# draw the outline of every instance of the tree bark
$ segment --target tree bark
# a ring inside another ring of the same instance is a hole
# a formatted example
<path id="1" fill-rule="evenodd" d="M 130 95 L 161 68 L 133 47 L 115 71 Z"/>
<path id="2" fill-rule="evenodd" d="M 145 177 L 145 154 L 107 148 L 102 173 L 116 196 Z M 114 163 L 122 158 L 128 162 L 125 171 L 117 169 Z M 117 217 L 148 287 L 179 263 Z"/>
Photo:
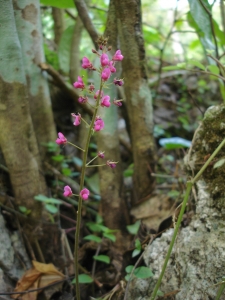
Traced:
<path id="1" fill-rule="evenodd" d="M 63 16 L 64 14 L 64 10 L 59 8 L 53 7 L 52 8 L 52 14 L 54 22 L 54 40 L 56 45 L 58 46 L 63 32 L 64 30 L 64 20 Z"/>
<path id="2" fill-rule="evenodd" d="M 46 155 L 47 147 L 43 147 L 43 143 L 47 143 L 51 141 L 55 141 L 56 135 L 49 90 L 47 80 L 40 71 L 38 64 L 42 63 L 45 61 L 44 57 L 42 35 L 42 29 L 41 31 L 39 0 L 25 0 L 21 1 L 14 1 L 14 9 L 16 25 L 21 46 L 24 68 L 25 70 L 28 88 L 28 92 L 31 114 L 34 128 L 42 160 L 44 160 Z"/>
<path id="3" fill-rule="evenodd" d="M 30 114 L 25 74 L 20 43 L 17 35 L 12 2 L 11 0 L 0 0 L 0 13 L 1 25 L 0 34 L 1 38 L 0 49 L 0 145 L 8 168 L 15 197 L 16 205 L 22 205 L 31 210 L 32 219 L 37 221 L 40 217 L 43 206 L 37 202 L 32 198 L 39 193 L 45 193 L 46 189 L 44 178 L 39 170 L 40 158 L 35 135 Z"/>
<path id="4" fill-rule="evenodd" d="M 117 0 L 113 0 L 115 4 L 115 8 L 117 16 L 119 35 L 121 45 L 120 48 L 124 57 L 122 62 L 124 82 L 125 81 L 124 87 L 126 98 L 126 103 L 129 119 L 130 126 L 134 165 L 134 173 L 133 177 L 134 185 L 134 203 L 152 193 L 155 181 L 149 174 L 154 171 L 155 159 L 155 149 L 153 133 L 153 116 L 151 94 L 148 84 L 147 79 L 148 78 L 146 69 L 144 44 L 141 27 L 141 20 L 140 1 L 136 0 L 127 0 L 121 1 Z"/>

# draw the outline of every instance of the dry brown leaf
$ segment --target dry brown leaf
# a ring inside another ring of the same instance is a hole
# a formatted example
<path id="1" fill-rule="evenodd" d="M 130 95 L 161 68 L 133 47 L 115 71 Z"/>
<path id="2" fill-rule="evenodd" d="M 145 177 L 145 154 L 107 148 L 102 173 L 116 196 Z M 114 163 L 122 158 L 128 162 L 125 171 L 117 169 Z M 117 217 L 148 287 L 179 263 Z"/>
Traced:
<path id="1" fill-rule="evenodd" d="M 53 264 L 46 264 L 40 263 L 36 261 L 32 261 L 33 264 L 33 268 L 27 271 L 26 272 L 23 276 L 17 283 L 17 285 L 15 289 L 15 292 L 21 292 L 29 290 L 27 289 L 32 289 L 41 288 L 50 285 L 50 284 L 61 280 L 65 277 L 63 273 L 59 272 Z M 38 292 L 37 290 L 36 292 L 32 292 L 27 294 L 22 295 L 22 300 L 36 300 Z M 20 296 L 20 294 L 16 294 L 11 296 L 11 298 L 16 299 Z"/>

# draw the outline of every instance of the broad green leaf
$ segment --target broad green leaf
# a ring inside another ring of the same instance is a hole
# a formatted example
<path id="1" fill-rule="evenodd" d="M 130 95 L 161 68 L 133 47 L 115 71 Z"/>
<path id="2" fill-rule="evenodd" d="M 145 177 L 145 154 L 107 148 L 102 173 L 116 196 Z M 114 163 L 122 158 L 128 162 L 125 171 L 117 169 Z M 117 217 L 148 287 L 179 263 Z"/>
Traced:
<path id="1" fill-rule="evenodd" d="M 137 278 L 141 278 L 143 279 L 148 278 L 153 276 L 153 274 L 150 268 L 142 266 L 134 270 L 134 274 Z"/>
<path id="2" fill-rule="evenodd" d="M 99 243 L 103 240 L 99 237 L 94 235 L 87 235 L 89 236 L 85 236 L 84 239 L 84 240 L 88 240 L 93 241 Z"/>
<path id="3" fill-rule="evenodd" d="M 191 141 L 189 141 L 179 137 L 175 137 L 171 138 L 165 138 L 159 139 L 159 144 L 164 148 L 168 150 L 172 150 L 181 148 L 188 147 L 188 149 L 191 145 Z"/>
<path id="4" fill-rule="evenodd" d="M 116 241 L 116 236 L 110 233 L 103 233 L 103 235 L 104 237 L 109 239 L 114 242 Z"/>
<path id="5" fill-rule="evenodd" d="M 189 60 L 188 63 L 189 64 L 193 65 L 203 70 L 205 70 L 205 66 L 198 61 L 196 60 Z"/>
<path id="6" fill-rule="evenodd" d="M 93 280 L 89 275 L 85 274 L 79 274 L 78 279 L 79 283 L 83 284 L 88 283 L 92 283 L 93 281 Z M 76 282 L 76 278 L 74 278 L 72 282 L 74 285 Z"/>
<path id="7" fill-rule="evenodd" d="M 103 263 L 109 264 L 110 263 L 110 259 L 109 256 L 105 255 L 99 255 L 97 256 L 93 256 L 93 260 L 94 259 L 98 261 L 105 262 Z"/>
<path id="8" fill-rule="evenodd" d="M 218 67 L 215 65 L 208 65 L 207 68 L 210 72 L 214 74 L 219 75 L 220 71 Z"/>
<path id="9" fill-rule="evenodd" d="M 127 273 L 131 273 L 134 266 L 132 265 L 128 265 L 125 269 L 125 270 Z"/>
<path id="10" fill-rule="evenodd" d="M 129 233 L 135 235 L 136 235 L 139 229 L 141 222 L 140 220 L 139 220 L 134 223 L 134 224 L 126 226 Z"/>
<path id="11" fill-rule="evenodd" d="M 129 281 L 131 276 L 129 275 L 131 274 L 128 274 L 125 276 L 125 280 L 128 282 Z"/>
<path id="12" fill-rule="evenodd" d="M 46 204 L 45 207 L 47 211 L 53 214 L 57 213 L 58 212 L 58 208 L 51 204 Z"/>
<path id="13" fill-rule="evenodd" d="M 214 164 L 213 169 L 215 169 L 221 167 L 223 164 L 224 166 L 225 160 L 225 158 L 223 158 L 221 159 Z"/>
<path id="14" fill-rule="evenodd" d="M 58 56 L 60 69 L 65 73 L 68 74 L 70 69 L 70 58 L 71 46 L 72 38 L 74 30 L 74 25 L 71 25 L 64 31 L 60 40 L 59 46 L 58 49 Z"/>
<path id="15" fill-rule="evenodd" d="M 92 223 L 94 222 L 89 222 L 85 224 L 89 227 L 89 228 L 91 231 L 96 232 L 105 232 L 108 228 L 105 226 L 100 224 Z"/>
<path id="16" fill-rule="evenodd" d="M 63 201 L 58 199 L 53 198 L 49 198 L 44 195 L 40 195 L 42 194 L 35 196 L 34 199 L 42 202 L 54 204 L 63 204 Z"/>
<path id="17" fill-rule="evenodd" d="M 141 250 L 142 246 L 140 241 L 141 240 L 137 239 L 135 241 L 135 248 Z"/>
<path id="18" fill-rule="evenodd" d="M 27 212 L 27 208 L 24 206 L 19 206 L 20 213 L 21 212 L 25 214 Z"/>
<path id="19" fill-rule="evenodd" d="M 51 159 L 58 162 L 62 162 L 64 160 L 64 156 L 62 155 L 58 155 L 50 157 L 53 158 Z"/>
<path id="20" fill-rule="evenodd" d="M 131 177 L 133 175 L 134 171 L 133 169 L 126 169 L 123 173 L 124 177 Z"/>
<path id="21" fill-rule="evenodd" d="M 62 171 L 63 175 L 68 176 L 72 175 L 71 174 L 71 169 L 67 168 L 63 168 Z"/>
<path id="22" fill-rule="evenodd" d="M 63 9 L 70 8 L 74 8 L 74 1 L 72 0 L 41 0 L 40 3 L 44 5 L 56 7 L 61 8 L 65 8 Z"/>
<path id="23" fill-rule="evenodd" d="M 134 257 L 140 254 L 141 252 L 142 251 L 138 249 L 134 249 L 132 253 L 132 257 Z"/>

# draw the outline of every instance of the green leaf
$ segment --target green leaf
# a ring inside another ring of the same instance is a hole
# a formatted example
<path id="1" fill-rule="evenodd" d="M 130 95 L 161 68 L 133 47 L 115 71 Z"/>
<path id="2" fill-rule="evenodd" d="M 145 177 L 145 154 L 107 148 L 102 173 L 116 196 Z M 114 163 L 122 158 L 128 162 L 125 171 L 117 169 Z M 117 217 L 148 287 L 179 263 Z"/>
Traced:
<path id="1" fill-rule="evenodd" d="M 102 242 L 102 239 L 100 237 L 93 235 L 88 235 L 84 237 L 84 240 L 88 240 L 93 241 L 98 243 Z"/>
<path id="2" fill-rule="evenodd" d="M 65 8 L 63 9 L 70 8 L 74 8 L 74 4 L 73 0 L 41 0 L 40 3 L 44 5 L 56 7 L 61 8 Z"/>
<path id="3" fill-rule="evenodd" d="M 51 159 L 58 162 L 62 162 L 64 160 L 64 156 L 62 155 L 58 155 L 50 157 L 53 158 Z"/>
<path id="4" fill-rule="evenodd" d="M 103 236 L 109 239 L 114 242 L 116 241 L 116 236 L 110 233 L 103 233 Z"/>
<path id="5" fill-rule="evenodd" d="M 219 75 L 220 71 L 218 67 L 215 65 L 208 65 L 207 68 L 210 72 L 214 74 Z"/>
<path id="6" fill-rule="evenodd" d="M 150 268 L 142 266 L 134 270 L 134 274 L 137 278 L 141 278 L 143 279 L 148 278 L 153 276 L 153 274 Z"/>
<path id="7" fill-rule="evenodd" d="M 58 48 L 58 56 L 60 69 L 65 73 L 68 74 L 70 69 L 70 57 L 72 38 L 74 30 L 74 25 L 71 25 L 64 31 L 61 37 L 60 42 Z"/>
<path id="8" fill-rule="evenodd" d="M 140 254 L 141 252 L 142 251 L 138 249 L 134 249 L 132 253 L 132 257 L 134 257 Z"/>
<path id="9" fill-rule="evenodd" d="M 136 235 L 139 229 L 141 222 L 140 220 L 139 220 L 134 223 L 134 224 L 126 226 L 129 233 L 135 235 Z"/>
<path id="10" fill-rule="evenodd" d="M 58 208 L 51 204 L 46 204 L 45 207 L 47 211 L 53 214 L 57 213 L 58 212 Z"/>
<path id="11" fill-rule="evenodd" d="M 131 274 L 128 274 L 125 276 L 125 280 L 128 282 L 129 281 L 131 276 L 129 275 Z"/>
<path id="12" fill-rule="evenodd" d="M 24 206 L 19 206 L 20 213 L 21 212 L 25 214 L 26 214 L 27 210 L 28 209 Z"/>
<path id="13" fill-rule="evenodd" d="M 141 250 L 142 248 L 142 247 L 141 243 L 139 239 L 136 239 L 135 242 L 135 248 Z"/>
<path id="14" fill-rule="evenodd" d="M 97 214 L 96 217 L 96 223 L 100 224 L 103 223 L 103 219 L 101 215 Z"/>
<path id="15" fill-rule="evenodd" d="M 183 67 L 177 65 L 175 66 L 167 66 L 162 68 L 162 70 L 166 71 L 175 70 L 179 70 L 183 68 Z"/>
<path id="16" fill-rule="evenodd" d="M 172 190 L 168 192 L 168 196 L 172 198 L 177 198 L 180 194 L 180 192 L 176 190 Z"/>
<path id="17" fill-rule="evenodd" d="M 225 158 L 223 158 L 221 159 L 214 164 L 213 169 L 215 169 L 221 167 L 223 164 L 224 166 L 225 160 Z"/>
<path id="18" fill-rule="evenodd" d="M 110 263 L 110 259 L 109 256 L 103 255 L 99 255 L 97 256 L 93 256 L 93 260 L 94 259 L 98 261 L 105 262 L 103 263 L 109 264 Z"/>
<path id="19" fill-rule="evenodd" d="M 132 265 L 128 265 L 125 269 L 125 270 L 127 273 L 131 273 L 134 266 Z"/>
<path id="20" fill-rule="evenodd" d="M 205 70 L 205 66 L 198 61 L 196 60 L 191 60 L 187 62 L 189 63 L 188 64 L 194 65 L 195 66 L 199 68 L 200 69 Z"/>
<path id="21" fill-rule="evenodd" d="M 96 232 L 105 232 L 108 228 L 106 226 L 99 224 L 98 224 L 91 222 L 87 222 L 86 224 L 89 228 L 91 231 Z"/>
<path id="22" fill-rule="evenodd" d="M 71 170 L 68 168 L 63 168 L 62 171 L 63 175 L 68 176 L 72 175 L 71 174 Z"/>
<path id="23" fill-rule="evenodd" d="M 191 145 L 191 141 L 189 141 L 185 139 L 178 137 L 174 137 L 172 138 L 165 138 L 159 139 L 159 144 L 164 148 L 168 150 L 180 149 L 181 148 L 188 147 L 188 149 Z"/>
<path id="24" fill-rule="evenodd" d="M 79 283 L 83 284 L 88 283 L 92 283 L 93 281 L 93 280 L 89 275 L 85 274 L 79 274 L 78 279 Z M 72 282 L 72 284 L 75 284 L 76 282 L 76 278 L 74 278 Z"/>
<path id="25" fill-rule="evenodd" d="M 133 169 L 128 169 L 130 168 L 126 169 L 123 173 L 124 177 L 131 177 L 133 175 L 134 171 Z"/>
<path id="26" fill-rule="evenodd" d="M 34 199 L 42 202 L 54 204 L 59 204 L 57 205 L 63 204 L 63 201 L 58 199 L 53 198 L 49 198 L 44 195 L 40 195 L 42 194 L 35 196 Z"/>

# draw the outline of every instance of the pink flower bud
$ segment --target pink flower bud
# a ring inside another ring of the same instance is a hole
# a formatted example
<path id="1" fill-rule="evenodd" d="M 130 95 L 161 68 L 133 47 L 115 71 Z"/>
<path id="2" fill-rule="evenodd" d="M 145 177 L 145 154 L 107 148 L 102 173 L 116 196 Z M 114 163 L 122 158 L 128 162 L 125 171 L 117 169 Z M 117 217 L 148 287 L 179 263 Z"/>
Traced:
<path id="1" fill-rule="evenodd" d="M 73 194 L 71 189 L 70 186 L 69 187 L 68 185 L 64 187 L 64 191 L 63 195 L 66 197 L 69 197 Z"/>
<path id="2" fill-rule="evenodd" d="M 84 89 L 85 87 L 85 86 L 81 77 L 79 75 L 78 77 L 78 81 L 77 81 L 72 85 L 76 88 L 79 88 Z"/>
<path id="3" fill-rule="evenodd" d="M 102 98 L 101 102 L 101 106 L 104 107 L 110 107 L 111 103 L 110 102 L 110 96 L 106 95 Z"/>
<path id="4" fill-rule="evenodd" d="M 123 55 L 122 55 L 120 50 L 117 50 L 112 59 L 112 60 L 117 61 L 122 61 L 123 59 Z"/>
<path id="5" fill-rule="evenodd" d="M 115 85 L 122 86 L 124 83 L 122 79 L 118 79 L 114 78 L 113 82 Z"/>
<path id="6" fill-rule="evenodd" d="M 116 162 L 110 161 L 108 160 L 106 163 L 109 167 L 113 169 L 116 168 Z"/>
<path id="7" fill-rule="evenodd" d="M 107 54 L 103 53 L 100 57 L 100 61 L 102 66 L 104 67 L 109 65 L 109 59 Z"/>
<path id="8" fill-rule="evenodd" d="M 90 84 L 88 88 L 89 91 L 92 92 L 94 91 L 95 87 L 93 84 Z"/>
<path id="9" fill-rule="evenodd" d="M 96 119 L 94 123 L 94 129 L 93 127 L 94 131 L 99 131 L 103 129 L 104 127 L 104 122 L 100 117 L 96 117 Z"/>
<path id="10" fill-rule="evenodd" d="M 64 135 L 60 132 L 58 134 L 58 139 L 57 137 L 56 142 L 58 145 L 65 144 L 67 143 L 67 140 Z"/>
<path id="11" fill-rule="evenodd" d="M 94 95 L 94 99 L 96 99 L 96 101 L 99 95 L 100 90 L 97 90 L 95 94 Z M 101 91 L 100 98 L 100 100 L 103 96 L 103 91 Z"/>
<path id="12" fill-rule="evenodd" d="M 81 190 L 80 195 L 83 200 L 87 200 L 89 196 L 90 193 L 88 189 L 86 188 L 85 188 Z"/>
<path id="13" fill-rule="evenodd" d="M 81 96 L 78 98 L 78 102 L 82 104 L 86 103 L 87 101 L 88 103 L 88 98 L 83 96 Z"/>
<path id="14" fill-rule="evenodd" d="M 79 113 L 77 114 L 72 113 L 71 115 L 73 115 L 71 116 L 75 118 L 73 125 L 77 126 L 80 125 L 81 121 L 81 115 Z"/>
<path id="15" fill-rule="evenodd" d="M 82 62 L 82 68 L 87 69 L 92 69 L 93 67 L 92 63 L 91 63 L 87 57 L 83 57 Z"/>
<path id="16" fill-rule="evenodd" d="M 113 104 L 119 107 L 123 106 L 122 105 L 122 104 L 121 100 L 118 100 L 114 99 Z"/>
<path id="17" fill-rule="evenodd" d="M 102 72 L 101 77 L 103 81 L 107 81 L 109 78 L 111 74 L 111 72 L 109 68 L 105 68 Z"/>
<path id="18" fill-rule="evenodd" d="M 111 72 L 111 73 L 115 73 L 116 72 L 116 68 L 114 67 L 114 63 L 115 62 L 111 61 L 109 63 L 109 68 Z"/>
<path id="19" fill-rule="evenodd" d="M 99 151 L 98 153 L 98 157 L 103 159 L 104 157 L 104 152 Z"/>

